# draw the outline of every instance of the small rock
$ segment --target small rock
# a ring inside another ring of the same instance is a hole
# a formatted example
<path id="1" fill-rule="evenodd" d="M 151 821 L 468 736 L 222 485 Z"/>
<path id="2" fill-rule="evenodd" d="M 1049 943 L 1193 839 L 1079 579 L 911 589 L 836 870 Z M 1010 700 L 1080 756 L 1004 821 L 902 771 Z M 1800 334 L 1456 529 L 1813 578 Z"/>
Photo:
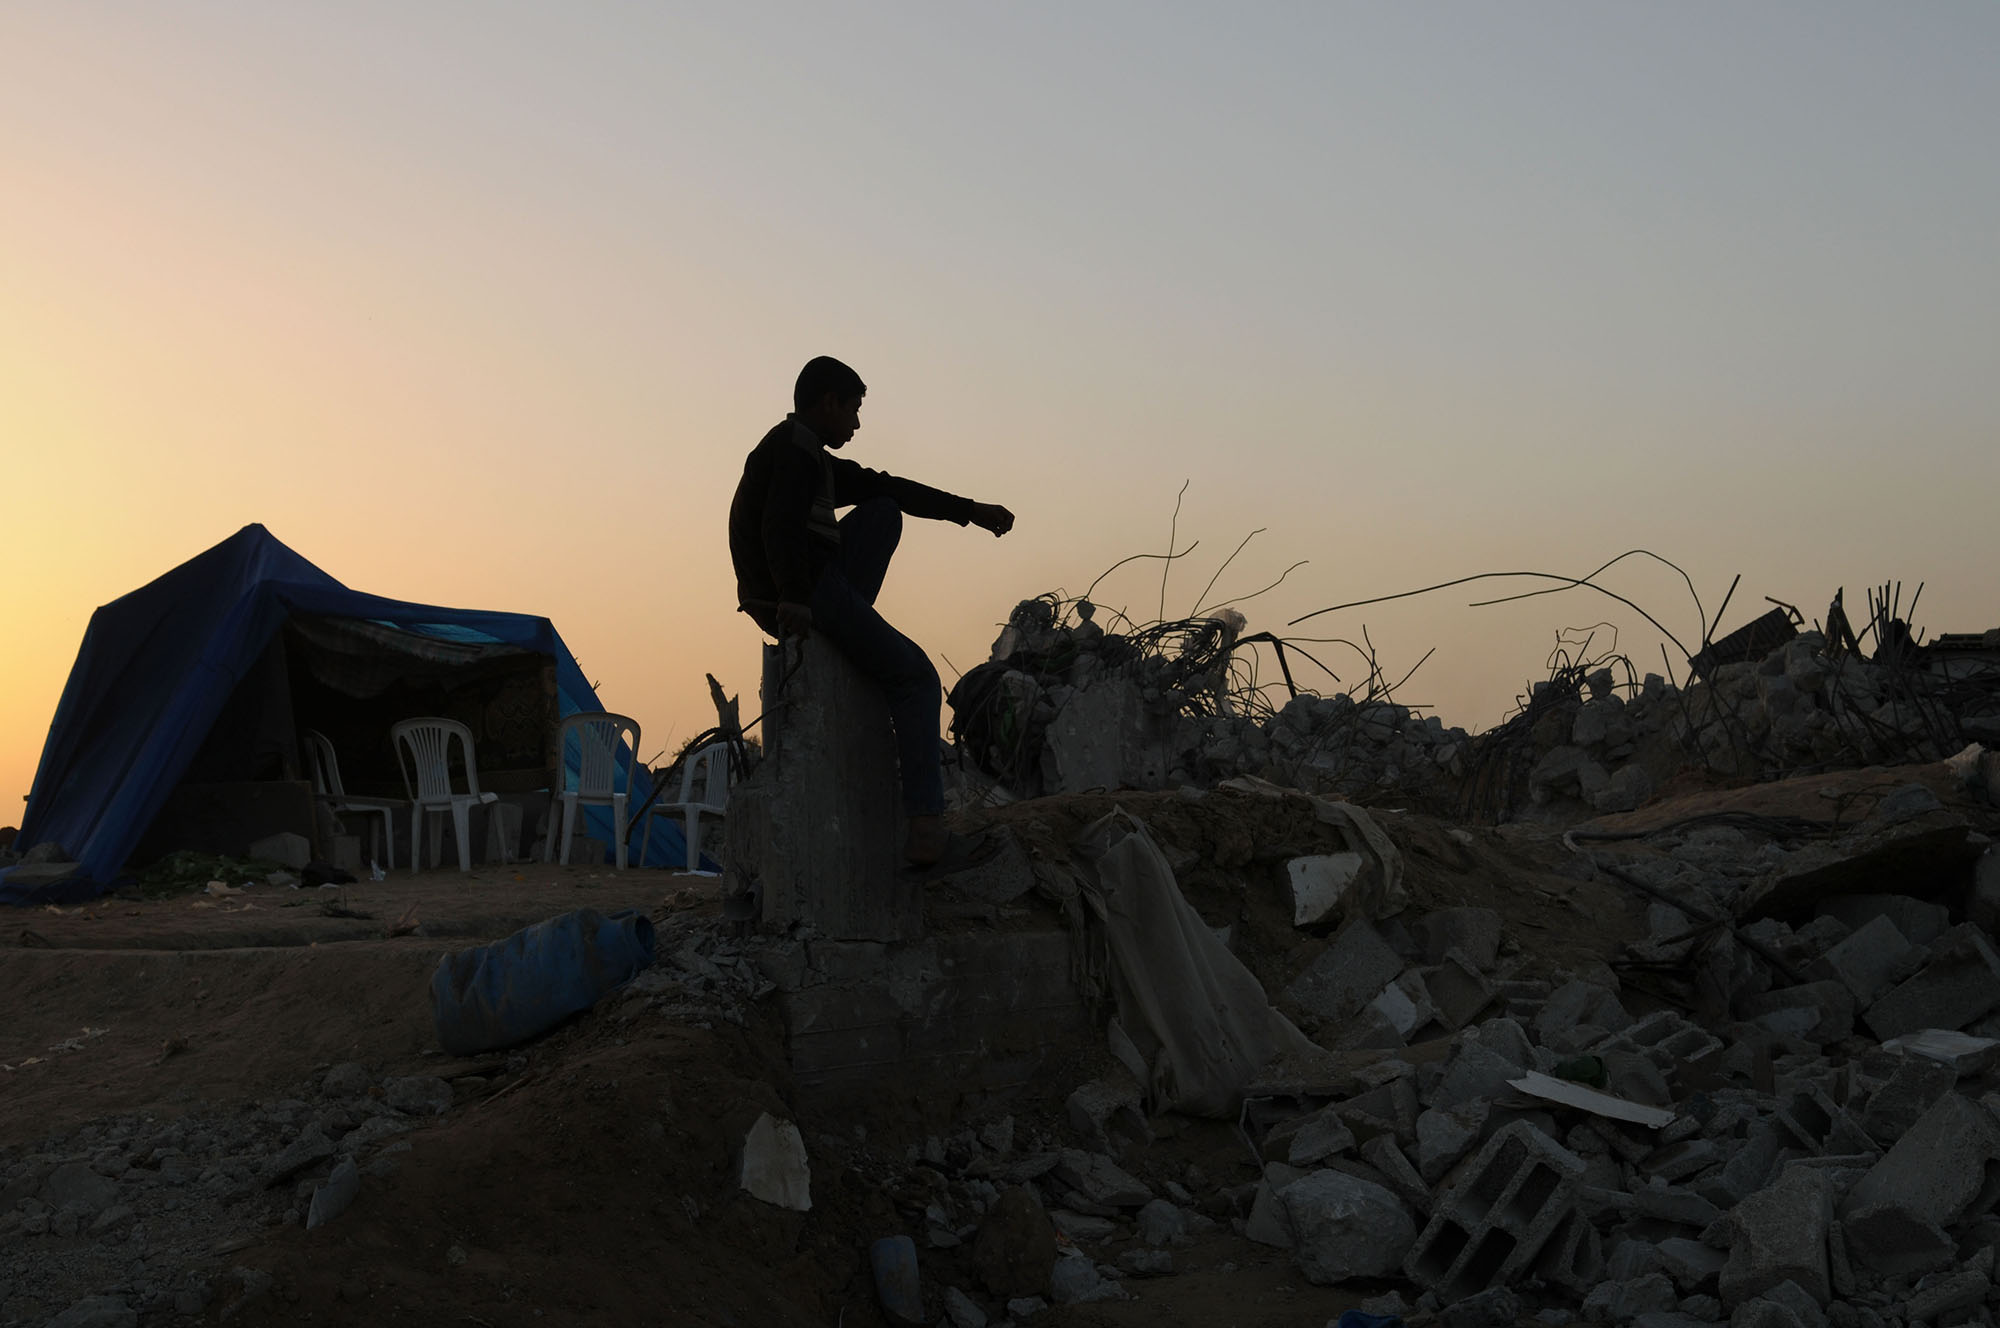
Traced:
<path id="1" fill-rule="evenodd" d="M 1116 1283 L 1104 1279 L 1091 1259 L 1081 1255 L 1070 1255 L 1057 1259 L 1050 1280 L 1050 1296 L 1057 1305 L 1069 1305 L 1124 1298 L 1125 1293 Z"/>
<path id="2" fill-rule="evenodd" d="M 351 1204 L 360 1187 L 359 1171 L 350 1157 L 336 1165 L 326 1183 L 316 1189 L 311 1198 L 305 1226 L 309 1230 L 316 1229 L 338 1216 Z"/>
<path id="3" fill-rule="evenodd" d="M 1171 1275 L 1175 1271 L 1172 1254 L 1165 1249 L 1128 1249 L 1119 1256 L 1118 1267 L 1124 1272 L 1133 1276 L 1144 1277 Z"/>
<path id="4" fill-rule="evenodd" d="M 987 1328 L 988 1316 L 971 1298 L 957 1288 L 948 1286 L 943 1293 L 943 1305 L 945 1313 L 953 1328 Z"/>
<path id="5" fill-rule="evenodd" d="M 450 1108 L 453 1102 L 453 1090 L 444 1079 L 433 1076 L 411 1076 L 387 1079 L 384 1084 L 384 1102 L 393 1109 L 412 1115 L 431 1115 L 442 1114 Z"/>
<path id="6" fill-rule="evenodd" d="M 980 1226 L 972 1245 L 972 1264 L 981 1284 L 995 1297 L 1041 1296 L 1049 1290 L 1051 1270 L 1057 1255 L 1055 1231 L 1035 1192 L 1024 1185 L 1003 1191 Z"/>
<path id="7" fill-rule="evenodd" d="M 1038 1296 L 1013 1298 L 1007 1301 L 1007 1310 L 1010 1316 L 1019 1319 L 1030 1318 L 1048 1309 L 1048 1301 Z"/>
<path id="8" fill-rule="evenodd" d="M 329 1098 L 340 1099 L 358 1097 L 366 1094 L 372 1082 L 372 1077 L 365 1065 L 358 1062 L 348 1062 L 334 1066 L 323 1078 L 321 1086 L 322 1095 Z"/>
<path id="9" fill-rule="evenodd" d="M 1186 1219 L 1180 1209 L 1166 1200 L 1152 1200 L 1141 1209 L 1136 1220 L 1139 1239 L 1151 1246 L 1162 1246 L 1184 1237 L 1186 1233 Z"/>

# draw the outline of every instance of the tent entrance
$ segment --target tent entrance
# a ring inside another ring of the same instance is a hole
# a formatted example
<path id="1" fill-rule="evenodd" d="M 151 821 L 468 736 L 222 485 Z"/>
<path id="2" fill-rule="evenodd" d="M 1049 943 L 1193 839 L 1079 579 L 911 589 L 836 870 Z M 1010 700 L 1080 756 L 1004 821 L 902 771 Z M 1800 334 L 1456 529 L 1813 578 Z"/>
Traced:
<path id="1" fill-rule="evenodd" d="M 403 798 L 406 788 L 389 735 L 394 722 L 420 716 L 443 716 L 464 723 L 474 734 L 480 788 L 505 795 L 532 795 L 551 787 L 559 706 L 555 660 L 548 655 L 443 626 L 437 635 L 359 619 L 300 615 L 289 618 L 236 684 L 191 762 L 129 860 L 137 867 L 181 848 L 239 855 L 266 835 L 287 831 L 308 837 L 316 857 L 332 859 L 333 818 L 314 804 L 302 734 L 309 728 L 325 734 L 335 747 L 346 792 L 360 796 Z"/>

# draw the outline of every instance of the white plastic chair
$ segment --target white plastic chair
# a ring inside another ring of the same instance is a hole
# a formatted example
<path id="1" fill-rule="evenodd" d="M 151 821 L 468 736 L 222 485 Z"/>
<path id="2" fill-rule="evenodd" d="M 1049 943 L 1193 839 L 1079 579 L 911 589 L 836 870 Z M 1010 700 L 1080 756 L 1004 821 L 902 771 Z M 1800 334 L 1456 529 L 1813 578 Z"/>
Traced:
<path id="1" fill-rule="evenodd" d="M 705 814 L 719 819 L 725 815 L 730 779 L 729 744 L 719 741 L 689 755 L 684 761 L 680 795 L 678 802 L 651 804 L 645 809 L 640 862 L 646 861 L 653 819 L 656 814 L 679 814 L 684 822 L 686 846 L 686 872 L 700 875 L 717 875 L 699 869 L 700 857 L 701 817 Z M 695 797 L 695 787 L 698 776 L 701 784 L 701 797 Z"/>
<path id="2" fill-rule="evenodd" d="M 316 794 L 336 816 L 357 815 L 365 819 L 369 829 L 370 862 L 380 862 L 385 869 L 393 869 L 394 835 L 392 817 L 394 808 L 399 805 L 394 799 L 349 796 L 345 793 L 335 748 L 329 739 L 317 730 L 305 729 L 304 733 L 310 770 Z M 378 816 L 383 846 L 382 857 L 375 857 Z"/>
<path id="3" fill-rule="evenodd" d="M 461 871 L 471 871 L 469 812 L 471 805 L 497 803 L 498 794 L 481 792 L 478 788 L 474 738 L 465 724 L 443 717 L 426 717 L 399 721 L 390 731 L 412 804 L 412 873 L 422 870 L 421 832 L 431 825 L 430 856 L 434 864 L 441 860 L 442 823 L 431 818 L 449 811 L 454 823 Z M 453 791 L 450 770 L 450 744 L 454 738 L 460 742 L 468 792 Z M 413 763 L 417 778 L 412 786 L 410 768 Z M 411 761 L 403 760 L 406 748 Z"/>
<path id="4" fill-rule="evenodd" d="M 605 806 L 611 808 L 614 825 L 616 867 L 621 870 L 627 867 L 629 822 L 628 801 L 641 727 L 631 718 L 608 712 L 582 712 L 563 719 L 558 732 L 558 787 L 552 796 L 562 810 L 560 861 L 568 866 L 579 806 Z M 579 761 L 575 788 L 571 790 L 567 756 L 571 733 L 576 734 L 579 746 Z M 621 737 L 628 733 L 623 791 L 617 785 L 617 758 Z M 555 857 L 554 805 L 543 860 Z"/>

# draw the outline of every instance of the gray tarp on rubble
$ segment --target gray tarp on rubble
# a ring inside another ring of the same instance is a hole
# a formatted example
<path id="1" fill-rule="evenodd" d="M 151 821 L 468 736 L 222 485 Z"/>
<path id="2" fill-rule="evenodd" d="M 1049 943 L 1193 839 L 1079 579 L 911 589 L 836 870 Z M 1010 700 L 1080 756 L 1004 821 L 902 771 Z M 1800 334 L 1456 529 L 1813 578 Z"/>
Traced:
<path id="1" fill-rule="evenodd" d="M 1242 1090 L 1282 1056 L 1318 1060 L 1326 1055 L 1271 1005 L 1259 981 L 1226 947 L 1184 898 L 1159 847 L 1140 822 L 1119 807 L 1089 826 L 1079 838 L 1080 856 L 1090 867 L 1081 889 L 1091 924 L 1101 925 L 1119 1014 L 1110 1027 L 1111 1048 L 1148 1089 L 1152 1111 L 1174 1109 L 1194 1116 L 1229 1117 L 1237 1114 Z"/>

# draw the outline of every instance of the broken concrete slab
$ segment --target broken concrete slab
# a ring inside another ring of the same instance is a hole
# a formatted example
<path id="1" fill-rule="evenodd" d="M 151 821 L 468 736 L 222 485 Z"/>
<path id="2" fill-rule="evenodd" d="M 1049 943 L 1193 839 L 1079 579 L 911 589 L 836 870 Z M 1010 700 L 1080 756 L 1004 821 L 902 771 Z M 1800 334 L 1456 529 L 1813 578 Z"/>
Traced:
<path id="1" fill-rule="evenodd" d="M 739 1186 L 759 1200 L 793 1211 L 803 1212 L 811 1210 L 809 1159 L 796 1123 L 778 1120 L 768 1112 L 762 1112 L 746 1134 L 740 1153 Z"/>
<path id="2" fill-rule="evenodd" d="M 1851 1258 L 1886 1277 L 1915 1278 L 1948 1266 L 1956 1256 L 1956 1243 L 1942 1228 L 1910 1210 L 1906 1204 L 1890 1201 L 1849 1208 L 1838 1224 Z"/>
<path id="3" fill-rule="evenodd" d="M 1056 1178 L 1082 1195 L 1092 1203 L 1111 1208 L 1140 1208 L 1155 1197 L 1148 1186 L 1119 1167 L 1110 1157 L 1074 1149 L 1061 1151 L 1053 1172 Z"/>
<path id="4" fill-rule="evenodd" d="M 1285 869 L 1294 911 L 1293 926 L 1298 927 L 1314 926 L 1337 917 L 1346 893 L 1363 869 L 1364 860 L 1359 853 L 1344 852 L 1291 858 L 1286 862 Z"/>
<path id="5" fill-rule="evenodd" d="M 1425 962 L 1434 965 L 1442 963 L 1447 952 L 1457 949 L 1477 971 L 1490 971 L 1496 963 L 1503 934 L 1502 918 L 1497 911 L 1489 908 L 1461 907 L 1434 911 L 1418 920 L 1413 930 L 1425 949 Z"/>
<path id="6" fill-rule="evenodd" d="M 1946 1066 L 1957 1076 L 1976 1076 L 1984 1073 L 2000 1062 L 2000 1039 L 1980 1037 L 1952 1030 L 1926 1029 L 1887 1040 L 1882 1044 L 1884 1050 L 1902 1053 Z"/>
<path id="7" fill-rule="evenodd" d="M 1635 1022 L 1610 990 L 1595 983 L 1575 980 L 1555 989 L 1534 1019 L 1534 1032 L 1539 1041 L 1549 1045 L 1557 1034 L 1586 1025 L 1612 1032 L 1621 1031 Z"/>
<path id="8" fill-rule="evenodd" d="M 1907 941 L 1888 916 L 1876 915 L 1826 951 L 1810 967 L 1816 977 L 1838 981 L 1848 989 L 1858 1006 L 1865 1008 L 1896 983 L 1908 977 L 1921 962 L 1923 950 Z"/>
<path id="9" fill-rule="evenodd" d="M 1955 1087 L 1959 1076 L 1949 1064 L 1919 1055 L 1901 1055 L 1891 1075 L 1868 1095 L 1860 1123 L 1871 1139 L 1886 1148 L 1907 1133 L 1926 1112 Z"/>
<path id="10" fill-rule="evenodd" d="M 1971 841 L 1969 823 L 1954 811 L 1938 810 L 1890 825 L 1868 824 L 1841 839 L 1827 854 L 1795 854 L 1799 865 L 1746 892 L 1736 911 L 1741 919 L 1793 916 L 1816 906 L 1858 929 L 1869 914 L 1848 915 L 1829 905 L 1836 898 L 1884 881 L 1947 879 L 1974 861 L 1983 847 Z M 1921 944 L 1926 939 L 1900 920 L 1892 918 L 1906 937 Z"/>
<path id="11" fill-rule="evenodd" d="M 1744 1018 L 1778 1037 L 1795 1039 L 1821 1045 L 1839 1041 L 1852 1035 L 1856 1008 L 1853 995 L 1842 982 L 1829 980 L 1801 984 L 1752 996 L 1738 1003 Z"/>
<path id="12" fill-rule="evenodd" d="M 1940 1098 L 1850 1191 L 1842 1208 L 1843 1216 L 1884 1203 L 1896 1203 L 1923 1220 L 1944 1228 L 1954 1225 L 1986 1188 L 1989 1168 L 2000 1161 L 2000 1123 L 1987 1108 L 1953 1091 Z"/>
<path id="13" fill-rule="evenodd" d="M 1390 1136 L 1377 1136 L 1360 1145 L 1358 1151 L 1361 1158 L 1383 1176 L 1385 1184 L 1405 1204 L 1417 1213 L 1429 1213 L 1432 1202 L 1431 1191 L 1410 1159 Z"/>
<path id="14" fill-rule="evenodd" d="M 1304 1010 L 1325 1020 L 1342 1020 L 1355 1014 L 1403 971 L 1403 961 L 1367 919 L 1354 918 L 1342 926 L 1310 964 L 1290 984 L 1286 993 Z"/>
<path id="15" fill-rule="evenodd" d="M 1730 1215 L 1735 1237 L 1717 1282 L 1723 1304 L 1732 1309 L 1786 1281 L 1796 1282 L 1821 1305 L 1833 1298 L 1826 1242 L 1832 1219 L 1832 1194 L 1826 1177 L 1815 1170 L 1793 1169 L 1783 1172 L 1777 1182 L 1740 1202 Z"/>
<path id="16" fill-rule="evenodd" d="M 1886 917 L 1907 941 L 1918 946 L 1928 946 L 1949 928 L 1949 911 L 1944 905 L 1899 894 L 1864 893 L 1832 896 L 1818 901 L 1818 912 L 1838 919 L 1857 932 L 1875 917 Z"/>
<path id="17" fill-rule="evenodd" d="M 1369 1009 L 1382 1017 L 1402 1041 L 1406 1042 L 1414 1033 L 1437 1017 L 1438 1013 L 1421 974 L 1412 968 L 1383 988 L 1370 1003 Z"/>
<path id="18" fill-rule="evenodd" d="M 1467 955 L 1455 948 L 1446 951 L 1437 967 L 1431 970 L 1426 981 L 1439 1021 L 1455 1031 L 1471 1023 L 1487 1010 L 1494 1000 L 1494 989 L 1490 981 Z"/>
<path id="19" fill-rule="evenodd" d="M 1333 1285 L 1358 1277 L 1381 1277 L 1394 1275 L 1416 1238 L 1416 1227 L 1401 1202 L 1386 1188 L 1337 1170 L 1318 1170 L 1284 1188 L 1279 1195 L 1294 1235 L 1293 1258 L 1308 1281 L 1318 1285 Z"/>
<path id="20" fill-rule="evenodd" d="M 2000 958 L 1989 939 L 1974 923 L 1957 926 L 1939 938 L 1923 968 L 1879 998 L 1865 1013 L 1865 1023 L 1879 1040 L 1927 1029 L 1958 1030 L 2000 1005 Z"/>

